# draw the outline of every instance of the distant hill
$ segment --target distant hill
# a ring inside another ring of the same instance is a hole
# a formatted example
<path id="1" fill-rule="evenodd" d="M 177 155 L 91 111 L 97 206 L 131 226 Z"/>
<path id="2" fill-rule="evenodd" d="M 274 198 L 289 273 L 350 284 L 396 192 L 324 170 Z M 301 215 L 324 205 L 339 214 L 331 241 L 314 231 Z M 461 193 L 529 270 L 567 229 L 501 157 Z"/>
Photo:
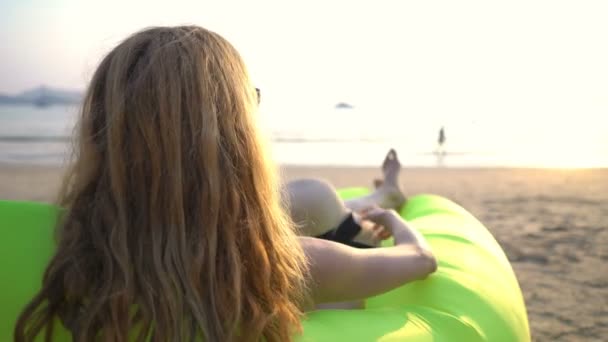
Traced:
<path id="1" fill-rule="evenodd" d="M 32 105 L 41 107 L 55 105 L 60 105 L 79 104 L 83 96 L 82 92 L 61 90 L 50 88 L 45 86 L 41 86 L 34 89 L 28 90 L 16 95 L 0 94 L 0 105 L 6 104 L 19 105 Z"/>

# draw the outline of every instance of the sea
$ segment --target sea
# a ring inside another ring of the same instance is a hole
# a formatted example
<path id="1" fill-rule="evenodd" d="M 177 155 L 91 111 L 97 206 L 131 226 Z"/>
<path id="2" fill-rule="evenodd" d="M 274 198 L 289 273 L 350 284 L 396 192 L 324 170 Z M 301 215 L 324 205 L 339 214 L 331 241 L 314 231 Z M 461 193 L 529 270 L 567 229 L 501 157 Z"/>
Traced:
<path id="1" fill-rule="evenodd" d="M 532 120 L 527 124 L 472 120 L 453 118 L 446 120 L 427 119 L 423 116 L 408 115 L 398 111 L 384 111 L 381 115 L 369 108 L 337 108 L 333 106 L 320 106 L 316 108 L 272 110 L 259 110 L 261 126 L 270 144 L 272 156 L 277 163 L 285 165 L 312 166 L 379 166 L 390 147 L 396 149 L 403 165 L 414 167 L 478 167 L 587 168 L 608 167 L 608 141 L 600 128 L 592 128 L 582 133 L 581 137 L 564 144 L 562 131 L 554 129 L 547 131 L 543 125 Z M 78 111 L 77 106 L 56 106 L 40 107 L 21 105 L 2 105 L 0 109 L 0 163 L 58 165 L 65 164 L 71 148 L 71 139 Z M 446 136 L 445 144 L 440 147 L 438 143 L 439 131 L 443 125 Z"/>

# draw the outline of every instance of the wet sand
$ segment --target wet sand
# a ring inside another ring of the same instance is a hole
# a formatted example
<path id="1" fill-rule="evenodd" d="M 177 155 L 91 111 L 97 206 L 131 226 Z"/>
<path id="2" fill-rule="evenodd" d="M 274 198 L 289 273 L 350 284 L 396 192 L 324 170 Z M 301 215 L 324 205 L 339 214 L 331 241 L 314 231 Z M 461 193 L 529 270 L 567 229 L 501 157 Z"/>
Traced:
<path id="1" fill-rule="evenodd" d="M 404 169 L 401 177 L 403 188 L 407 194 L 433 193 L 445 196 L 457 202 L 477 216 L 493 233 L 511 261 L 525 297 L 533 339 L 537 341 L 605 341 L 608 335 L 608 170 L 475 169 Z M 60 180 L 62 169 L 56 167 L 0 165 L 0 199 L 52 201 Z M 381 176 L 377 168 L 303 167 L 282 167 L 282 174 L 286 180 L 305 177 L 325 178 L 337 187 L 356 186 L 371 186 L 373 178 Z"/>

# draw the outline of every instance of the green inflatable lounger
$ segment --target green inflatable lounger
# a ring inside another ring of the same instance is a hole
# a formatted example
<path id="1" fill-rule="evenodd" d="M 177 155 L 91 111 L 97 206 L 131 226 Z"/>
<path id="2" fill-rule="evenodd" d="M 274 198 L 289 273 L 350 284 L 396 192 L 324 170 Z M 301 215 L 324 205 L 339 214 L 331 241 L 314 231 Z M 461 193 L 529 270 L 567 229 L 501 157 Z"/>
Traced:
<path id="1" fill-rule="evenodd" d="M 303 324 L 305 333 L 295 340 L 302 341 L 453 341 L 461 342 L 488 341 L 530 342 L 529 326 L 523 298 L 514 273 L 502 249 L 484 226 L 463 208 L 444 198 L 433 195 L 419 195 L 410 198 L 399 213 L 426 237 L 438 260 L 438 271 L 426 279 L 411 283 L 367 300 L 364 310 L 323 310 L 309 313 Z M 17 316 L 39 288 L 45 267 L 54 250 L 53 232 L 58 213 L 57 208 L 47 204 L 35 203 L 0 201 L 0 260 L 2 272 L 0 295 L 0 341 L 10 341 Z M 365 188 L 340 189 L 342 198 L 358 197 L 368 192 Z M 56 329 L 56 341 L 70 341 L 70 334 L 62 329 Z"/>

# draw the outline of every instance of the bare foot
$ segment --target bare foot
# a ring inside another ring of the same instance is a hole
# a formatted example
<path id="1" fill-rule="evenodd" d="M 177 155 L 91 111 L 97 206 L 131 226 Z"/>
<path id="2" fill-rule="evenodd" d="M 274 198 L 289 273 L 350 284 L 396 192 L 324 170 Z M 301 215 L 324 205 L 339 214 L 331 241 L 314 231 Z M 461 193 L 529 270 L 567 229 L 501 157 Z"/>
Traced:
<path id="1" fill-rule="evenodd" d="M 399 209 L 406 200 L 406 198 L 400 188 L 398 179 L 401 168 L 401 165 L 397 157 L 397 152 L 392 148 L 388 153 L 382 165 L 382 170 L 384 178 L 383 180 L 375 180 L 374 183 L 377 187 L 376 192 L 382 195 L 383 199 L 380 204 L 384 209 Z"/>
<path id="2" fill-rule="evenodd" d="M 381 208 L 399 210 L 405 202 L 406 198 L 400 188 L 398 179 L 401 168 L 401 165 L 399 161 L 395 150 L 391 149 L 388 153 L 382 165 L 383 179 L 374 179 L 375 192 L 373 196 L 377 196 L 378 204 Z M 361 225 L 361 230 L 353 240 L 357 242 L 377 247 L 383 239 L 388 237 L 383 229 L 377 229 L 374 224 L 368 221 L 362 221 L 356 217 L 357 222 Z"/>
<path id="3" fill-rule="evenodd" d="M 383 183 L 391 185 L 398 187 L 398 176 L 401 169 L 401 165 L 397 157 L 397 153 L 394 149 L 390 149 L 385 158 L 382 165 L 382 171 L 384 176 Z"/>

